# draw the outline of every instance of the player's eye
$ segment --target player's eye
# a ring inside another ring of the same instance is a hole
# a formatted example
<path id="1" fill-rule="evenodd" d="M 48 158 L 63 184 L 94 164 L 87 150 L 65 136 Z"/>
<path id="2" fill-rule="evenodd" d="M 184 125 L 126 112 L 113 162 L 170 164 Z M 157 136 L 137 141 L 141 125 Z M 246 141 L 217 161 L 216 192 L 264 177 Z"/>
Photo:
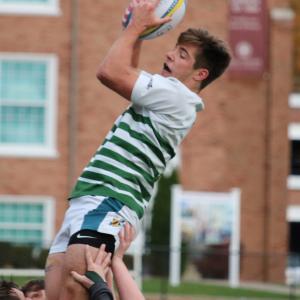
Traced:
<path id="1" fill-rule="evenodd" d="M 184 59 L 185 58 L 187 57 L 186 52 L 185 52 L 181 50 L 180 53 L 180 57 Z"/>

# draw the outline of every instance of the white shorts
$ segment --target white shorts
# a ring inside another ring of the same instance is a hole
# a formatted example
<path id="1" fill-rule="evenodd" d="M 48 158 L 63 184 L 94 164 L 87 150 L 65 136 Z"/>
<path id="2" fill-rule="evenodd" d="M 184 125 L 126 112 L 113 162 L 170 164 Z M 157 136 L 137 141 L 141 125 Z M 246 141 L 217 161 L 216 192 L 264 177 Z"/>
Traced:
<path id="1" fill-rule="evenodd" d="M 77 198 L 71 199 L 69 203 L 69 207 L 66 212 L 62 225 L 53 242 L 49 252 L 50 254 L 55 253 L 65 252 L 67 249 L 70 237 L 77 232 L 84 229 L 95 230 L 95 231 L 112 235 L 116 237 L 126 221 L 134 227 L 136 235 L 138 233 L 140 224 L 139 218 L 135 212 L 115 199 L 107 197 L 95 196 L 85 196 Z"/>

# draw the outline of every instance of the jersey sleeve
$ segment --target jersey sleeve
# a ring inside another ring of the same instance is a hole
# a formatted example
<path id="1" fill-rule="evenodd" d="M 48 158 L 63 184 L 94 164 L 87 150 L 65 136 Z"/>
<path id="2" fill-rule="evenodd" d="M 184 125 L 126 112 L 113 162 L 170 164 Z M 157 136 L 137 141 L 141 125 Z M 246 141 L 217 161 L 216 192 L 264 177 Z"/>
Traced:
<path id="1" fill-rule="evenodd" d="M 112 292 L 111 292 L 106 283 L 102 280 L 95 283 L 88 289 L 90 297 L 91 300 L 100 300 L 98 299 L 105 300 L 114 300 Z"/>
<path id="2" fill-rule="evenodd" d="M 133 89 L 131 100 L 134 105 L 142 107 L 154 112 L 164 114 L 173 114 L 183 109 L 186 104 L 183 96 L 177 82 L 171 78 L 166 78 L 162 76 L 158 75 L 153 75 L 142 71 Z"/>

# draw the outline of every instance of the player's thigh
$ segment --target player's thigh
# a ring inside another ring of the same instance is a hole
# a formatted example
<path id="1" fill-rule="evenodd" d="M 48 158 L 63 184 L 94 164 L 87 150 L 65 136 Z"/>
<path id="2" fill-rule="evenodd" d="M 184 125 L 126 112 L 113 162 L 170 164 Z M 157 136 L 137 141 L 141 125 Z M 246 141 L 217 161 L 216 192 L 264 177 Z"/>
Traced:
<path id="1" fill-rule="evenodd" d="M 61 282 L 63 274 L 63 268 L 65 253 L 57 253 L 53 254 L 49 254 L 48 258 L 47 259 L 45 271 L 45 287 L 47 298 L 47 300 L 56 300 L 59 298 L 59 294 L 61 289 Z"/>
<path id="2" fill-rule="evenodd" d="M 63 289 L 61 292 L 59 299 L 68 300 L 81 300 L 88 299 L 88 295 L 86 289 L 74 280 L 70 273 L 71 271 L 75 271 L 82 275 L 86 272 L 86 268 L 85 251 L 86 245 L 82 244 L 75 244 L 69 246 L 65 255 L 64 262 L 63 280 L 64 284 Z M 90 246 L 90 250 L 93 257 L 95 257 L 99 249 Z"/>

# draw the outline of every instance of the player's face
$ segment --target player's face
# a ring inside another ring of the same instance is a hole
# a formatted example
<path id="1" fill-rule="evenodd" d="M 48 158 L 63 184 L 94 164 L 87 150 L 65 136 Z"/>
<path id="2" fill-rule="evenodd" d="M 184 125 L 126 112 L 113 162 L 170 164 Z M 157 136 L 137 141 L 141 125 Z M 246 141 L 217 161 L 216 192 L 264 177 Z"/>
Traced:
<path id="1" fill-rule="evenodd" d="M 26 294 L 26 300 L 46 300 L 46 297 L 45 290 L 40 290 L 38 291 L 27 292 Z"/>
<path id="2" fill-rule="evenodd" d="M 195 63 L 195 58 L 197 50 L 197 47 L 193 45 L 184 44 L 177 44 L 174 49 L 166 53 L 166 56 L 162 71 L 161 70 L 161 75 L 165 77 L 174 77 L 184 83 L 189 80 L 193 77 L 196 71 L 193 67 Z"/>

